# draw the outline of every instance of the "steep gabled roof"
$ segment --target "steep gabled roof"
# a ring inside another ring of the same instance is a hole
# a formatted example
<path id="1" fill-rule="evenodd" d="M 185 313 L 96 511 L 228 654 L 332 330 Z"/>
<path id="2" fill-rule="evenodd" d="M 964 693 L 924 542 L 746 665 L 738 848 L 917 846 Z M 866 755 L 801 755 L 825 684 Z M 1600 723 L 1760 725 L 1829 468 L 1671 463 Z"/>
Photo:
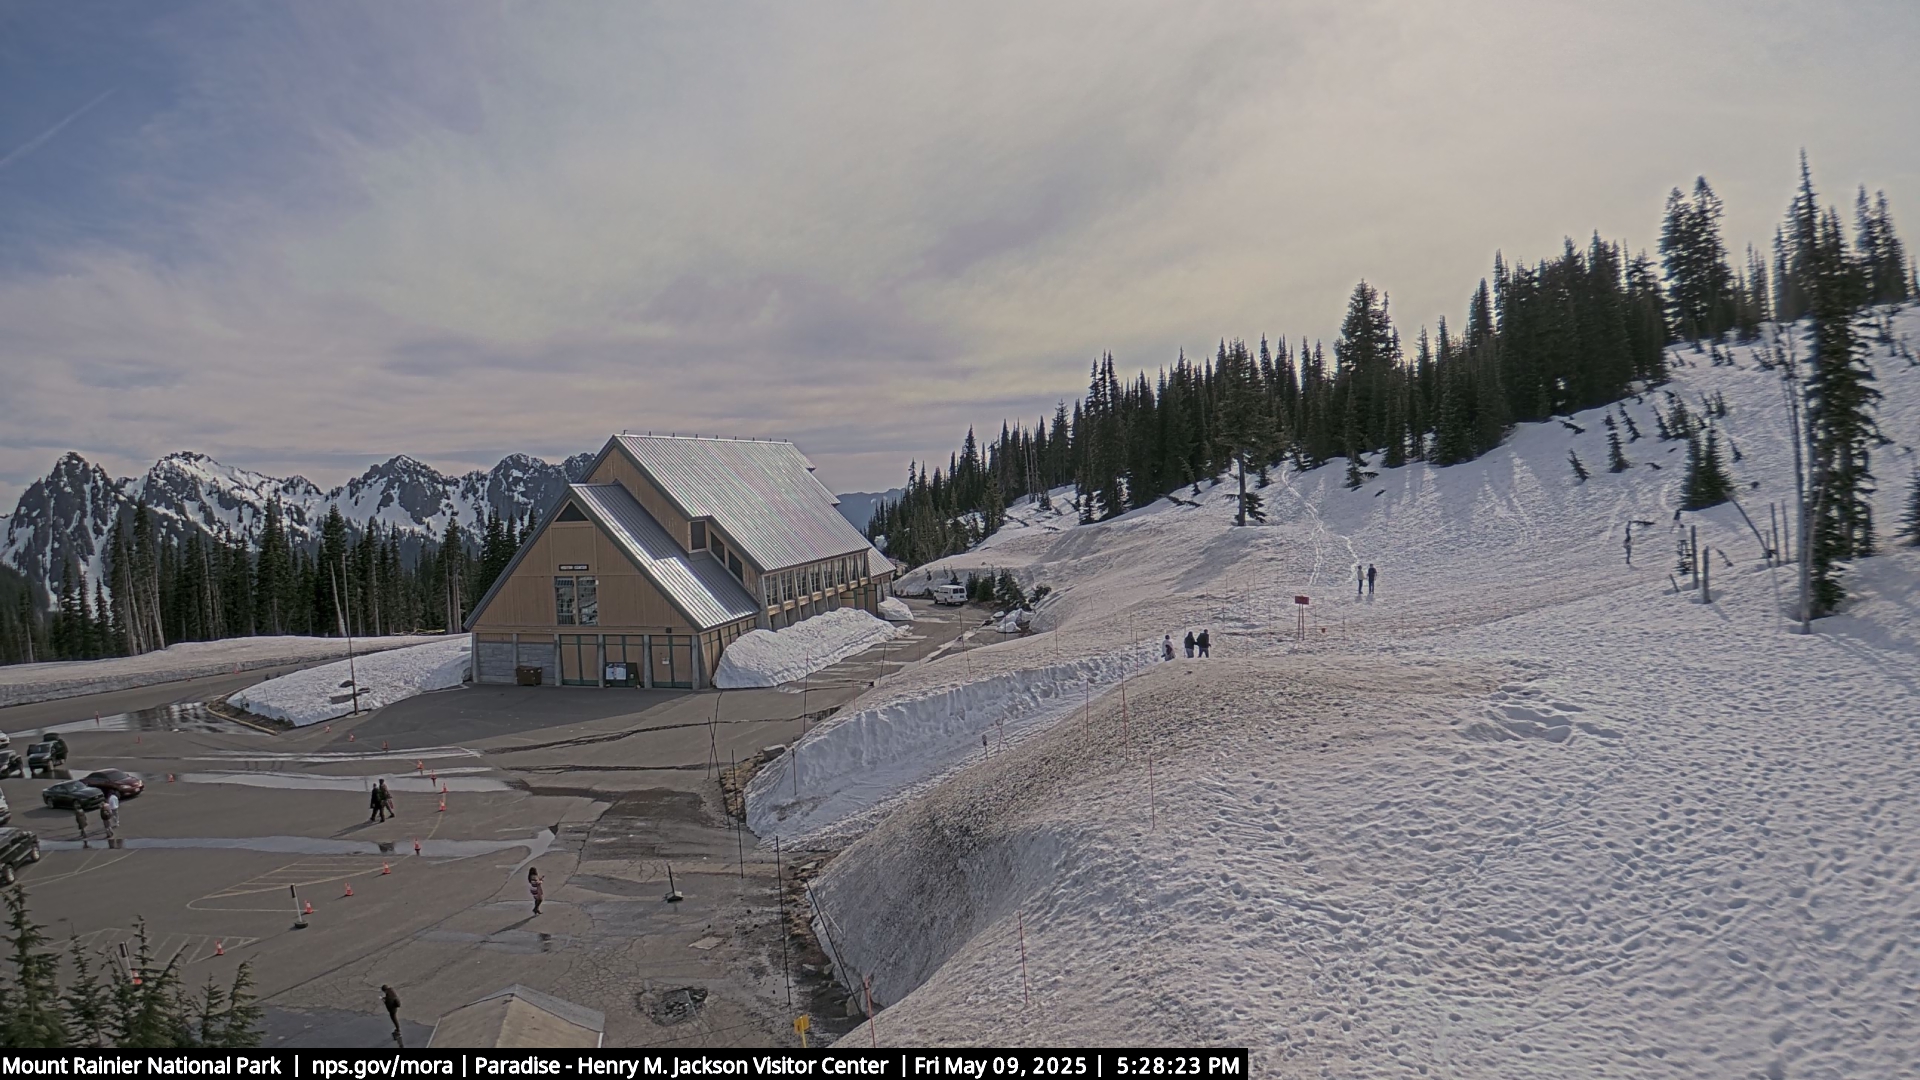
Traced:
<path id="1" fill-rule="evenodd" d="M 533 535 L 543 533 L 569 502 L 577 506 L 603 531 L 620 546 L 629 559 L 695 628 L 706 629 L 758 615 L 758 602 L 714 557 L 703 553 L 687 554 L 624 488 L 616 483 L 568 485 L 566 495 L 550 508 Z M 514 557 L 473 610 L 464 627 L 470 631 L 534 545 L 523 541 Z"/>
<path id="2" fill-rule="evenodd" d="M 871 550 L 871 544 L 836 510 L 838 499 L 813 476 L 811 464 L 792 443 L 676 436 L 620 435 L 613 440 L 688 518 L 710 518 L 750 561 L 765 572 Z"/>

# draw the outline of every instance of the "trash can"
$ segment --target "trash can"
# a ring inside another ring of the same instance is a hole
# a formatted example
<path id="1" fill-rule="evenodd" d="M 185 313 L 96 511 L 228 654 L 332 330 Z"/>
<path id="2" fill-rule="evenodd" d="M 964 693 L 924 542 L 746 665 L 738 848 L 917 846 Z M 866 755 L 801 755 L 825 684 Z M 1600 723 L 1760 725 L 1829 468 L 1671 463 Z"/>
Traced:
<path id="1" fill-rule="evenodd" d="M 516 682 L 520 686 L 539 686 L 542 682 L 542 668 L 538 666 L 523 666 L 515 667 Z"/>

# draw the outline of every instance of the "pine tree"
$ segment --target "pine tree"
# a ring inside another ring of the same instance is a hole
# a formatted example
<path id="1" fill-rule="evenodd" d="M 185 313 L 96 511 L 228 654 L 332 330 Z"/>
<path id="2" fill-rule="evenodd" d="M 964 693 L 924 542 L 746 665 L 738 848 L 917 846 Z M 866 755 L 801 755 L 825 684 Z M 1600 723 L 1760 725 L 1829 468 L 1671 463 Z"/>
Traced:
<path id="1" fill-rule="evenodd" d="M 1684 509 L 1699 510 L 1725 502 L 1731 497 L 1732 484 L 1720 455 L 1717 432 L 1714 428 L 1708 426 L 1704 439 L 1697 433 L 1689 434 L 1687 471 L 1682 505 Z"/>
<path id="2" fill-rule="evenodd" d="M 1610 425 L 1608 431 L 1609 463 L 1609 472 L 1618 473 L 1628 470 L 1632 464 L 1625 458 L 1617 429 Z"/>
<path id="3" fill-rule="evenodd" d="M 62 1047 L 68 1044 L 68 1030 L 60 1008 L 58 978 L 59 956 L 45 948 L 46 939 L 40 926 L 30 919 L 24 890 L 17 884 L 5 894 L 10 933 L 5 937 L 11 948 L 9 959 L 13 969 L 10 983 L 0 990 L 0 1039 L 8 1047 Z"/>

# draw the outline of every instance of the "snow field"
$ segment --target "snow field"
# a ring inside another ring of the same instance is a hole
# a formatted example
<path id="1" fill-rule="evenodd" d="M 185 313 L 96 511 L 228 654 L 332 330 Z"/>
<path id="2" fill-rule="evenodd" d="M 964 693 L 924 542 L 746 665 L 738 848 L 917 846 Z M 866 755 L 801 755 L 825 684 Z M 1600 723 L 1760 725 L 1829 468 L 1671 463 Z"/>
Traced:
<path id="1" fill-rule="evenodd" d="M 1730 368 L 1684 350 L 1672 384 L 1623 405 L 1645 437 L 1622 446 L 1633 468 L 1608 474 L 1602 409 L 1522 429 L 1482 460 L 1444 469 L 1413 464 L 1346 491 L 1343 460 L 1305 474 L 1277 471 L 1265 495 L 1270 525 L 1232 529 L 1232 487 L 1203 485 L 1198 507 L 1161 502 L 1093 527 L 1012 527 L 931 570 L 1007 567 L 1057 590 L 1035 615 L 1037 634 L 973 652 L 986 674 L 1075 662 L 1122 642 L 1210 627 L 1214 659 L 1155 665 L 1128 682 L 1130 727 L 1155 749 L 1157 829 L 1147 829 L 1141 764 L 1114 735 L 1115 693 L 917 788 L 834 838 L 855 838 L 814 886 L 818 912 L 849 972 L 875 975 L 880 1038 L 897 1045 L 1247 1044 L 1268 1075 L 1563 1075 L 1866 1076 L 1913 1072 L 1920 1031 L 1912 973 L 1920 968 L 1920 760 L 1920 550 L 1890 548 L 1852 568 L 1849 606 L 1805 637 L 1787 632 L 1792 573 L 1767 567 L 1749 524 L 1732 505 L 1676 516 L 1686 443 L 1657 439 L 1652 408 L 1722 392 L 1732 410 L 1719 429 L 1743 456 L 1727 463 L 1749 516 L 1766 531 L 1768 503 L 1791 506 L 1793 483 L 1778 381 L 1740 347 Z M 1880 352 L 1877 523 L 1890 534 L 1920 442 L 1920 370 Z M 1669 589 L 1677 539 L 1695 526 L 1713 558 L 1714 604 Z M 891 678 L 848 714 L 963 679 L 952 655 Z M 1024 918 L 1034 1007 L 1023 1010 L 1016 928 Z M 1307 641 L 1295 642 L 1293 594 L 1311 595 Z M 1355 597 L 1354 568 L 1381 570 L 1374 598 Z M 1636 541 L 1630 568 L 1621 541 L 1631 520 Z M 1569 448 L 1593 475 L 1574 482 Z M 1920 337 L 1912 311 L 1897 326 Z"/>
<path id="2" fill-rule="evenodd" d="M 380 708 L 422 693 L 459 686 L 470 677 L 470 638 L 463 636 L 354 658 L 351 664 L 341 661 L 291 673 L 245 689 L 229 697 L 230 704 L 261 716 L 304 726 L 349 715 L 354 705 L 350 689 L 357 681 L 359 707 L 363 711 Z"/>
<path id="3" fill-rule="evenodd" d="M 0 707 L 52 700 L 225 674 L 287 664 L 325 660 L 346 655 L 347 645 L 344 639 L 291 636 L 263 636 L 177 644 L 163 650 L 127 657 L 0 667 Z M 355 652 L 375 652 L 446 640 L 442 635 L 357 638 L 354 642 Z"/>
<path id="4" fill-rule="evenodd" d="M 719 689 L 775 686 L 795 681 L 892 638 L 905 631 L 858 608 L 842 608 L 822 613 L 779 630 L 756 629 L 743 635 L 723 652 L 713 683 Z"/>

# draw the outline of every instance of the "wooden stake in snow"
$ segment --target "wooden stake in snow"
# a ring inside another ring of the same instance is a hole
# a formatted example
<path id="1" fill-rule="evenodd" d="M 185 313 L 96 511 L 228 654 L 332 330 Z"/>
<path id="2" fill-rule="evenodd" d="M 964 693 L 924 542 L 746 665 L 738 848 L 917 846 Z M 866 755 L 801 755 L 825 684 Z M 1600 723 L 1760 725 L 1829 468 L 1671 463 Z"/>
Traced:
<path id="1" fill-rule="evenodd" d="M 866 1011 L 869 1020 L 870 1044 L 877 1049 L 877 1034 L 874 1023 L 874 1012 L 871 991 L 871 976 L 863 975 L 863 989 Z"/>
<path id="2" fill-rule="evenodd" d="M 1122 699 L 1122 712 L 1123 746 L 1126 759 L 1130 762 L 1131 756 L 1130 734 L 1128 720 L 1128 702 L 1126 686 L 1126 676 L 1124 672 L 1121 683 Z"/>
<path id="3" fill-rule="evenodd" d="M 1028 978 L 1027 957 L 1024 941 L 1024 923 L 1023 912 L 1017 911 L 1017 919 L 1023 988 L 1023 1004 L 1030 1009 L 1030 986 Z"/>
<path id="4" fill-rule="evenodd" d="M 1157 831 L 1157 814 L 1152 750 L 1150 741 L 1146 747 L 1146 752 L 1149 776 L 1150 831 Z"/>

